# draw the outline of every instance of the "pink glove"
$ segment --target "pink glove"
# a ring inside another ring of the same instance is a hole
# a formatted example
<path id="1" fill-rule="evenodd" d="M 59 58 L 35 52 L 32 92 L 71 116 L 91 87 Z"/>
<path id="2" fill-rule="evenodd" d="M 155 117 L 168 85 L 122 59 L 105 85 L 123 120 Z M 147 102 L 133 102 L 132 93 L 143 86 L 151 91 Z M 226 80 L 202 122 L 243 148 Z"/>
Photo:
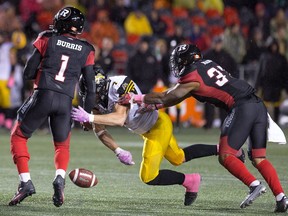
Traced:
<path id="1" fill-rule="evenodd" d="M 133 165 L 135 164 L 132 158 L 132 154 L 128 151 L 124 150 L 119 147 L 114 150 L 116 151 L 114 151 L 117 157 L 120 161 L 122 163 L 126 165 Z"/>
<path id="2" fill-rule="evenodd" d="M 7 85 L 8 88 L 12 88 L 14 86 L 15 80 L 13 76 L 10 76 L 8 80 Z"/>
<path id="3" fill-rule="evenodd" d="M 120 98 L 118 101 L 119 104 L 124 105 L 125 105 L 133 103 L 142 104 L 144 99 L 145 94 L 141 95 L 136 95 L 133 93 L 127 93 L 121 97 Z"/>
<path id="4" fill-rule="evenodd" d="M 75 108 L 73 107 L 71 112 L 71 116 L 73 120 L 81 122 L 94 122 L 92 121 L 94 120 L 90 121 L 90 120 L 94 118 L 94 116 L 90 114 L 89 114 L 80 106 L 77 107 L 79 108 Z"/>

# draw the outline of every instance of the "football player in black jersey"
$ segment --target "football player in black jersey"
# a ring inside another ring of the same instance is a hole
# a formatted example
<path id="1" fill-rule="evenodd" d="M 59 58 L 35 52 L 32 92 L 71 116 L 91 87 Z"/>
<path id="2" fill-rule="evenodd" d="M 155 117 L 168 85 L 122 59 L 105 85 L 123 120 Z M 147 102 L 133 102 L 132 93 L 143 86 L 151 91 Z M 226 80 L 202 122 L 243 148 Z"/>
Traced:
<path id="1" fill-rule="evenodd" d="M 170 59 L 170 68 L 175 77 L 179 78 L 178 83 L 173 87 L 162 93 L 151 93 L 144 95 L 139 95 L 127 94 L 119 100 L 119 104 L 127 104 L 131 102 L 150 104 L 160 104 L 165 107 L 174 105 L 191 96 L 202 102 L 206 102 L 227 110 L 229 114 L 226 118 L 222 126 L 219 144 L 220 145 L 219 162 L 233 175 L 250 188 L 249 194 L 240 205 L 241 209 L 251 205 L 254 200 L 262 194 L 266 192 L 266 187 L 246 168 L 245 164 L 238 160 L 235 155 L 249 137 L 251 149 L 249 153 L 252 163 L 261 174 L 269 186 L 275 197 L 276 201 L 276 205 L 275 212 L 287 212 L 288 199 L 285 195 L 276 171 L 274 167 L 266 157 L 267 130 L 268 124 L 268 117 L 266 108 L 261 99 L 255 95 L 255 91 L 246 81 L 234 78 L 219 65 L 212 61 L 207 59 L 203 59 L 200 51 L 197 46 L 190 44 L 183 44 L 178 46 L 172 51 Z"/>
<path id="2" fill-rule="evenodd" d="M 90 112 L 94 105 L 95 91 L 93 66 L 94 64 L 94 47 L 87 42 L 78 38 L 77 35 L 81 34 L 83 30 L 85 19 L 83 14 L 78 9 L 71 7 L 64 7 L 55 15 L 52 29 L 39 34 L 38 38 L 33 42 L 34 50 L 24 69 L 24 78 L 27 80 L 34 80 L 34 92 L 24 103 L 18 111 L 17 120 L 14 127 L 11 132 L 11 152 L 19 174 L 20 182 L 17 192 L 10 202 L 10 206 L 16 205 L 25 199 L 26 197 L 36 193 L 35 189 L 31 180 L 28 163 L 30 158 L 27 146 L 27 141 L 35 131 L 48 117 L 53 138 L 55 150 L 54 162 L 56 171 L 55 178 L 53 182 L 54 194 L 52 199 L 55 206 L 60 207 L 64 201 L 65 176 L 69 161 L 71 122 L 70 114 L 72 107 L 72 100 L 74 96 L 75 87 L 82 73 L 85 80 L 87 92 L 84 104 L 86 111 Z"/>

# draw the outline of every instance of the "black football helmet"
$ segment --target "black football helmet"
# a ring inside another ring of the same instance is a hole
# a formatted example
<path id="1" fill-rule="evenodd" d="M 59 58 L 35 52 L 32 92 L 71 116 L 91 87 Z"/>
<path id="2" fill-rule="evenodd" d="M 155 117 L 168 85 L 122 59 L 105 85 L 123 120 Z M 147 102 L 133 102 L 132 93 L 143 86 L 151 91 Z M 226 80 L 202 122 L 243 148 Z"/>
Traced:
<path id="1" fill-rule="evenodd" d="M 85 18 L 81 11 L 76 8 L 72 7 L 65 7 L 58 11 L 58 13 L 54 16 L 53 25 L 53 30 L 60 34 L 66 33 L 77 34 L 81 34 L 83 31 L 84 24 L 85 20 Z"/>
<path id="2" fill-rule="evenodd" d="M 93 67 L 95 74 L 94 80 L 96 92 L 96 107 L 101 108 L 102 111 L 106 111 L 108 106 L 108 95 L 109 87 L 111 80 L 108 78 L 100 65 L 95 64 Z M 81 97 L 85 97 L 87 92 L 85 82 L 86 82 L 81 74 L 79 81 L 79 94 Z"/>
<path id="3" fill-rule="evenodd" d="M 191 64 L 203 58 L 200 50 L 196 45 L 190 44 L 182 44 L 180 45 L 179 45 L 175 48 L 174 49 L 171 54 L 169 63 L 170 69 L 170 70 L 173 74 L 175 77 L 179 78 L 184 71 L 184 67 L 189 64 Z"/>
<path id="4" fill-rule="evenodd" d="M 108 93 L 111 80 L 107 77 L 101 66 L 97 65 L 94 65 L 95 76 L 96 92 L 96 102 L 98 107 L 101 107 L 102 110 L 107 110 L 108 106 Z"/>

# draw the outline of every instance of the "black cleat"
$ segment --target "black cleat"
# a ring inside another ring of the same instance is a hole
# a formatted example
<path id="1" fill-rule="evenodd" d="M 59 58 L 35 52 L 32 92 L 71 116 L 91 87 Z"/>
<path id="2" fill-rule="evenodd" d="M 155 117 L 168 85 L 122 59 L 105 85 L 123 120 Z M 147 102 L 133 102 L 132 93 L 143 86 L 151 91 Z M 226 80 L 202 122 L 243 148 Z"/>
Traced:
<path id="1" fill-rule="evenodd" d="M 250 191 L 249 193 L 244 200 L 240 205 L 240 208 L 244 208 L 251 205 L 256 198 L 260 196 L 266 192 L 266 187 L 260 183 L 258 186 L 256 186 L 250 187 Z"/>
<path id="2" fill-rule="evenodd" d="M 242 149 L 241 148 L 242 154 L 238 157 L 236 157 L 244 163 L 245 163 L 246 158 L 245 151 Z"/>
<path id="3" fill-rule="evenodd" d="M 197 195 L 199 193 L 195 192 L 186 192 L 185 194 L 184 205 L 187 206 L 191 205 L 196 199 L 197 197 Z"/>
<path id="4" fill-rule="evenodd" d="M 59 175 L 58 175 L 53 182 L 54 194 L 52 200 L 53 198 L 53 202 L 56 207 L 61 207 L 64 202 L 64 193 L 65 183 L 65 179 L 63 178 Z"/>
<path id="5" fill-rule="evenodd" d="M 23 182 L 21 181 L 18 187 L 18 189 L 11 201 L 9 202 L 9 206 L 13 206 L 18 204 L 23 201 L 26 197 L 31 196 L 36 193 L 35 188 L 31 180 L 26 181 L 28 182 Z"/>
<path id="6" fill-rule="evenodd" d="M 285 195 L 280 201 L 276 201 L 276 206 L 274 212 L 277 213 L 282 212 L 286 212 L 288 207 L 288 199 Z"/>

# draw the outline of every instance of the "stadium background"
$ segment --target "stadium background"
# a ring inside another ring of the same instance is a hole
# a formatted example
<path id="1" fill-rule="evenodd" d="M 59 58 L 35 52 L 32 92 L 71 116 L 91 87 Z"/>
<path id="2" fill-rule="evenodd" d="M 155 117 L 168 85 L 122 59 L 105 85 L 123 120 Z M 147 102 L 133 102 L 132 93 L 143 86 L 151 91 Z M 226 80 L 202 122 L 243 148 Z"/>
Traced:
<path id="1" fill-rule="evenodd" d="M 0 65 L 10 69 L 12 65 L 16 66 L 14 86 L 11 87 L 10 107 L 7 116 L 0 101 L 0 127 L 10 129 L 16 114 L 17 109 L 32 91 L 32 82 L 22 81 L 21 72 L 33 48 L 32 43 L 41 31 L 48 29 L 56 12 L 65 5 L 71 5 L 81 9 L 87 18 L 85 30 L 81 36 L 93 44 L 96 50 L 95 62 L 103 67 L 108 75 L 127 74 L 139 78 L 136 82 L 141 86 L 146 86 L 144 92 L 153 90 L 160 91 L 175 84 L 176 80 L 171 75 L 168 68 L 169 54 L 176 44 L 188 42 L 197 44 L 204 54 L 212 49 L 214 43 L 221 37 L 223 41 L 223 49 L 236 61 L 237 69 L 229 72 L 246 80 L 255 87 L 261 96 L 261 87 L 256 86 L 260 54 L 266 50 L 265 43 L 270 36 L 278 41 L 280 53 L 288 59 L 288 44 L 287 1 L 281 0 L 270 1 L 266 0 L 239 1 L 231 0 L 200 0 L 194 1 L 180 0 L 176 1 L 170 0 L 95 0 L 91 1 L 83 0 L 14 0 L 12 1 L 0 1 L 0 40 L 3 39 Z M 189 99 L 177 107 L 173 107 L 169 112 L 173 121 L 177 121 L 177 113 L 179 114 L 181 123 L 176 122 L 176 126 L 183 126 L 204 127 L 206 122 L 203 105 L 196 103 L 194 99 Z M 149 48 L 144 55 L 155 59 L 152 69 L 145 61 L 139 66 L 138 71 L 128 70 L 128 66 L 133 65 L 132 59 L 139 51 L 143 41 L 148 43 Z M 282 97 L 275 103 L 270 104 L 272 112 L 274 107 L 279 106 L 286 96 L 286 91 L 283 91 Z M 8 81 L 14 75 L 11 70 L 7 69 L 1 72 L 9 74 L 0 78 Z M 213 127 L 219 127 L 219 119 L 216 111 L 214 123 Z M 11 47 L 10 52 L 3 50 L 7 42 Z M 7 55 L 17 56 L 13 63 Z M 79 103 L 76 90 L 74 105 Z M 285 127 L 287 120 L 283 119 L 281 123 Z M 287 83 L 283 90 L 288 89 Z M 42 127 L 47 130 L 47 124 Z M 288 74 L 288 70 L 283 73 Z M 141 84 L 142 79 L 145 84 Z"/>
<path id="2" fill-rule="evenodd" d="M 151 90 L 159 91 L 172 85 L 176 82 L 165 69 L 168 63 L 166 57 L 177 43 L 186 42 L 196 43 L 203 51 L 208 51 L 219 36 L 229 38 L 230 27 L 239 26 L 240 31 L 235 36 L 234 40 L 245 41 L 235 46 L 240 49 L 229 54 L 237 54 L 235 58 L 240 79 L 245 79 L 254 86 L 256 82 L 255 74 L 258 66 L 259 54 L 251 56 L 251 47 L 258 51 L 265 47 L 265 40 L 271 36 L 275 37 L 279 43 L 281 53 L 287 57 L 288 47 L 287 1 L 281 0 L 267 1 L 205 0 L 169 0 L 134 0 L 93 0 L 66 1 L 60 0 L 11 0 L 9 1 L 0 1 L 0 35 L 5 39 L 5 43 L 12 43 L 11 49 L 6 55 L 14 54 L 17 58 L 16 64 L 19 72 L 23 69 L 26 60 L 32 52 L 32 43 L 39 33 L 48 28 L 55 13 L 65 5 L 73 5 L 85 13 L 87 20 L 83 37 L 94 44 L 98 55 L 95 61 L 103 66 L 108 75 L 125 74 L 129 60 L 137 51 L 140 42 L 145 41 L 149 43 L 150 52 L 157 60 L 157 64 L 160 65 L 155 84 Z M 64 206 L 56 209 L 51 203 L 52 185 L 50 181 L 54 174 L 52 141 L 46 124 L 34 134 L 28 143 L 32 156 L 30 164 L 32 178 L 36 188 L 37 194 L 15 208 L 8 207 L 7 205 L 14 192 L 18 178 L 9 150 L 9 130 L 12 124 L 0 116 L 0 156 L 1 160 L 0 187 L 0 215 L 133 215 L 273 215 L 274 199 L 270 191 L 245 210 L 239 208 L 240 203 L 248 191 L 243 185 L 218 164 L 216 156 L 192 161 L 174 169 L 185 172 L 200 172 L 204 178 L 198 200 L 189 208 L 184 207 L 182 202 L 184 191 L 178 186 L 168 187 L 149 187 L 140 182 L 138 172 L 141 155 L 142 139 L 122 128 L 108 128 L 111 133 L 122 147 L 132 152 L 136 165 L 129 167 L 120 164 L 116 157 L 95 138 L 92 132 L 85 132 L 76 127 L 72 132 L 71 147 L 71 160 L 69 170 L 79 167 L 85 167 L 95 172 L 100 182 L 94 189 L 79 189 L 67 179 L 65 192 L 66 198 Z M 205 128 L 204 106 L 192 99 L 168 111 L 175 124 L 175 133 L 181 147 L 195 143 L 217 143 L 219 134 L 219 120 L 217 114 L 212 128 Z M 287 146 L 268 143 L 268 156 L 275 165 L 284 188 L 287 192 Z M 31 82 L 22 82 L 20 72 L 19 85 L 15 86 L 11 99 L 12 122 L 17 109 L 31 92 Z M 142 32 L 145 28 L 142 20 L 140 28 L 130 29 L 131 25 L 125 26 L 128 16 L 139 12 L 143 15 L 147 26 L 146 32 Z M 261 31 L 263 37 L 255 48 L 254 30 Z M 279 122 L 287 135 L 285 115 Z M 0 44 L 0 66 L 4 53 Z M 287 97 L 284 87 L 280 103 Z M 177 123 L 177 112 L 181 112 L 180 121 Z M 173 166 L 164 161 L 163 168 Z M 75 96 L 74 105 L 80 103 Z M 246 160 L 249 168 L 253 170 L 252 165 Z M 225 48 L 232 48 L 233 43 Z M 2 109 L 0 99 L 0 114 Z M 3 62 L 11 65 L 12 62 Z M 284 38 L 282 32 L 285 28 Z"/>

